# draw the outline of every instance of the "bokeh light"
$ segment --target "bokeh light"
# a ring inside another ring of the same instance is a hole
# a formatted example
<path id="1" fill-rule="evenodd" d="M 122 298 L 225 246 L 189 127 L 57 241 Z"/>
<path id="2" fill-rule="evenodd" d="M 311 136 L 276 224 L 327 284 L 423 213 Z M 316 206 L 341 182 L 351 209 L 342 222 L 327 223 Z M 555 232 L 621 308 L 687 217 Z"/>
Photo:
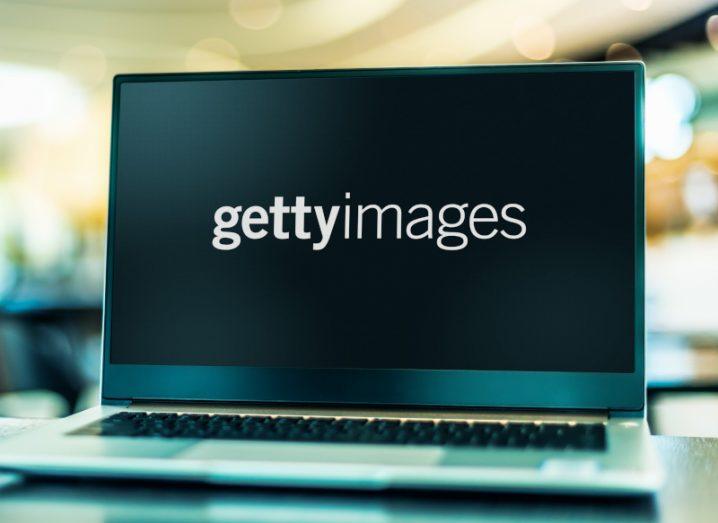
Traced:
<path id="1" fill-rule="evenodd" d="M 29 125 L 36 122 L 45 121 L 63 112 L 63 106 L 64 102 L 75 97 L 77 92 L 77 86 L 66 76 L 50 70 L 0 63 L 0 128 L 6 128 Z"/>
<path id="2" fill-rule="evenodd" d="M 639 61 L 643 60 L 642 56 L 636 48 L 628 44 L 619 42 L 611 45 L 607 50 L 605 57 L 606 61 L 629 61 L 634 60 Z"/>
<path id="3" fill-rule="evenodd" d="M 241 69 L 243 68 L 239 58 L 239 53 L 235 47 L 228 41 L 220 38 L 207 38 L 198 42 L 188 51 L 185 62 L 185 66 L 188 71 L 200 72 L 205 71 L 227 71 Z"/>
<path id="4" fill-rule="evenodd" d="M 545 60 L 551 57 L 556 48 L 556 36 L 552 27 L 547 23 L 539 18 L 531 17 L 521 17 L 514 22 L 512 33 L 512 40 L 516 48 L 521 55 L 532 60 Z"/>
<path id="5" fill-rule="evenodd" d="M 244 28 L 254 30 L 260 30 L 268 28 L 278 21 L 282 14 L 283 10 L 283 6 L 281 0 L 230 0 L 229 5 L 229 10 L 230 14 L 237 24 Z"/>
<path id="6" fill-rule="evenodd" d="M 683 184 L 683 196 L 686 207 L 696 220 L 706 220 L 716 215 L 718 208 L 718 187 L 715 173 L 707 166 L 703 163 L 695 163 L 686 172 Z"/>
<path id="7" fill-rule="evenodd" d="M 706 24 L 706 34 L 709 42 L 714 49 L 718 51 L 718 15 L 712 15 L 707 19 Z"/>
<path id="8" fill-rule="evenodd" d="M 690 121 L 698 106 L 699 100 L 697 91 L 690 81 L 681 76 L 673 74 L 666 74 L 647 82 L 646 89 L 646 159 L 650 160 L 655 156 L 665 159 L 675 159 L 681 157 L 689 148 L 693 140 L 693 130 Z"/>
<path id="9" fill-rule="evenodd" d="M 622 0 L 623 5 L 627 8 L 634 11 L 645 11 L 650 8 L 652 4 L 652 0 Z"/>

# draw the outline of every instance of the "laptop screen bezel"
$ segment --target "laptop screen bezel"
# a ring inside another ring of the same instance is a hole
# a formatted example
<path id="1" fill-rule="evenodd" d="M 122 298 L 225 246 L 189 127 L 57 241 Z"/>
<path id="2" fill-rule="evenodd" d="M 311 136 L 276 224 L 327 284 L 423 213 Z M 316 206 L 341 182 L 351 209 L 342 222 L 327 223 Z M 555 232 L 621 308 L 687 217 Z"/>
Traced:
<path id="1" fill-rule="evenodd" d="M 248 72 L 139 74 L 118 75 L 114 78 L 113 89 L 106 275 L 104 299 L 103 336 L 102 400 L 105 404 L 120 401 L 148 401 L 259 402 L 264 403 L 399 406 L 415 407 L 581 409 L 642 410 L 645 402 L 644 250 L 645 246 L 644 189 L 644 67 L 640 62 L 604 62 L 452 67 Z M 112 286 L 119 116 L 121 86 L 128 82 L 196 81 L 293 78 L 452 75 L 523 73 L 559 74 L 565 72 L 596 74 L 617 71 L 632 72 L 634 79 L 635 182 L 634 187 L 634 372 L 616 373 L 517 371 L 437 370 L 304 369 L 220 366 L 136 365 L 111 363 Z"/>

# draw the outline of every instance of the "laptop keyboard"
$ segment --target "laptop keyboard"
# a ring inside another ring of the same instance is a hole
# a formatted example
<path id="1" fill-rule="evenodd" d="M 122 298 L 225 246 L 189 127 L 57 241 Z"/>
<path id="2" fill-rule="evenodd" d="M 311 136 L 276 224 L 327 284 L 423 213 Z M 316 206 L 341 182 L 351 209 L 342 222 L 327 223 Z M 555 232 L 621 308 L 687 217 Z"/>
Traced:
<path id="1" fill-rule="evenodd" d="M 71 434 L 82 435 L 164 438 L 210 439 L 258 441 L 311 442 L 458 446 L 467 447 L 529 448 L 563 450 L 604 450 L 606 446 L 605 426 L 601 423 L 581 424 L 571 423 L 479 422 L 383 419 L 241 415 L 214 415 L 158 413 L 123 411 L 79 429 Z"/>

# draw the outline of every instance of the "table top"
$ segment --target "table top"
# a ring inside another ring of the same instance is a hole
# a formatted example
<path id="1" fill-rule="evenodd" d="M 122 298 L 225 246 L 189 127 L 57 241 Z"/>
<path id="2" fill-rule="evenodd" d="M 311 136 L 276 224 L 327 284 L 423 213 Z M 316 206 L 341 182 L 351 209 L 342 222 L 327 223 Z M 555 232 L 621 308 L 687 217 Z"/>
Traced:
<path id="1" fill-rule="evenodd" d="M 718 515 L 718 439 L 653 436 L 654 441 L 667 473 L 667 483 L 657 496 L 631 499 L 481 494 L 363 493 L 233 488 L 146 482 L 28 481 L 7 476 L 4 487 L 0 478 L 0 520 L 93 522 L 100 521 L 259 521 L 315 522 L 392 521 L 511 521 L 519 519 L 526 521 L 636 521 L 715 522 Z M 0 436 L 18 432 L 37 424 L 37 422 L 0 419 Z"/>

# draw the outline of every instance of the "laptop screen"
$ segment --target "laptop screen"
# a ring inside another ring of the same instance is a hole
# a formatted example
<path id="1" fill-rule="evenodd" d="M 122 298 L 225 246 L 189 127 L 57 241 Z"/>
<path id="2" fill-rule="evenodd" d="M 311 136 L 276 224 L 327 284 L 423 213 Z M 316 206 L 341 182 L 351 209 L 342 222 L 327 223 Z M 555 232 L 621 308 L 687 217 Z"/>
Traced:
<path id="1" fill-rule="evenodd" d="M 428 369 L 593 372 L 634 372 L 634 244 L 635 124 L 634 75 L 631 71 L 543 72 L 535 71 L 453 74 L 437 70 L 435 74 L 338 77 L 158 77 L 121 83 L 116 139 L 111 288 L 110 363 L 117 364 L 272 367 L 319 369 Z"/>

